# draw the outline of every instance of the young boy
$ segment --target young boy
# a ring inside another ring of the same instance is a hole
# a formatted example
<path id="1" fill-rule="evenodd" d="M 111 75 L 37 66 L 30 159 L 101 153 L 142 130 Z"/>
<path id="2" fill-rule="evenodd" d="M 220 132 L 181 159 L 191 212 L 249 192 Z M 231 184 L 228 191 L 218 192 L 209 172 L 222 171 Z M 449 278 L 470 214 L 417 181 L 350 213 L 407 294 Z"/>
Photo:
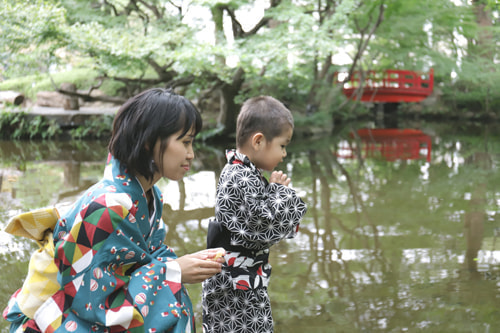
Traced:
<path id="1" fill-rule="evenodd" d="M 273 171 L 268 182 L 262 175 L 260 170 L 272 171 L 286 157 L 286 147 L 290 142 L 294 129 L 292 113 L 281 103 L 270 96 L 261 96 L 247 100 L 243 105 L 237 120 L 236 137 L 236 150 L 227 150 L 226 155 L 228 162 L 223 169 L 219 179 L 215 209 L 216 221 L 210 221 L 207 239 L 207 247 L 222 247 L 227 251 L 221 272 L 203 282 L 202 304 L 203 310 L 203 329 L 205 333 L 240 332 L 273 332 L 273 322 L 269 297 L 267 291 L 272 266 L 268 263 L 270 247 L 283 239 L 295 237 L 301 220 L 306 211 L 306 206 L 293 189 L 288 187 L 291 179 L 281 171 Z"/>

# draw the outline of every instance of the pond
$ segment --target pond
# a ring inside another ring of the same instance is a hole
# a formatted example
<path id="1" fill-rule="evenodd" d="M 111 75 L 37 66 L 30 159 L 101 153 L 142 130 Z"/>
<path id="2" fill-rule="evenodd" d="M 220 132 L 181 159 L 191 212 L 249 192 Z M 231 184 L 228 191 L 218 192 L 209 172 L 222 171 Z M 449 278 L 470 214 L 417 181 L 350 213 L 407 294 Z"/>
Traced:
<path id="1" fill-rule="evenodd" d="M 419 131 L 358 131 L 374 126 L 368 122 L 344 125 L 329 136 L 318 138 L 295 138 L 288 150 L 289 154 L 281 166 L 292 178 L 292 184 L 309 207 L 297 238 L 281 242 L 271 249 L 273 272 L 269 289 L 277 333 L 324 332 L 495 332 L 500 328 L 500 163 L 500 123 L 400 123 L 400 127 Z M 20 142 L 2 141 L 0 145 L 0 227 L 4 227 L 11 216 L 28 210 L 56 204 L 62 209 L 82 191 L 101 177 L 106 156 L 106 142 Z M 164 195 L 164 219 L 168 227 L 167 242 L 180 255 L 204 248 L 208 220 L 213 217 L 216 183 L 224 162 L 224 145 L 210 146 L 198 143 L 193 170 L 180 182 L 162 180 L 159 185 Z M 0 288 L 0 305 L 4 308 L 11 293 L 22 285 L 30 254 L 36 247 L 35 242 L 1 233 Z M 189 290 L 200 322 L 200 285 L 188 285 Z M 0 321 L 2 331 L 6 331 L 6 321 Z"/>

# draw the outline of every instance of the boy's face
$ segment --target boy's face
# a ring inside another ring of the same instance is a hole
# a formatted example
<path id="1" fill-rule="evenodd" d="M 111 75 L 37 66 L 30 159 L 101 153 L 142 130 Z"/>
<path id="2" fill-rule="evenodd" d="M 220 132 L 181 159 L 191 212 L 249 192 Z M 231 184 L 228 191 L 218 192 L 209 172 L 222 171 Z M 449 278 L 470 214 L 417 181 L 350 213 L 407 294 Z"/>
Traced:
<path id="1" fill-rule="evenodd" d="M 263 147 L 257 153 L 253 162 L 256 166 L 256 167 L 267 171 L 271 171 L 287 156 L 286 147 L 290 142 L 293 134 L 293 130 L 291 127 L 287 127 L 281 134 L 270 141 L 264 139 L 263 143 Z"/>

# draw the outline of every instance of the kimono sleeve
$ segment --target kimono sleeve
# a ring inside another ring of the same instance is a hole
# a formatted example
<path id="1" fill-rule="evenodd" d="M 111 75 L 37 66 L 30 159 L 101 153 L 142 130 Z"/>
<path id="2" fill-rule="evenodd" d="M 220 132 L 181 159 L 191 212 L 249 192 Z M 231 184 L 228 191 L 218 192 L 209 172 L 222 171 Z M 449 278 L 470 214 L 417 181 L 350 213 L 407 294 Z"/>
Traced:
<path id="1" fill-rule="evenodd" d="M 225 225 L 233 234 L 236 239 L 241 240 L 244 244 L 237 244 L 252 248 L 258 248 L 270 246 L 285 238 L 295 237 L 301 219 L 307 210 L 302 200 L 298 197 L 293 189 L 279 184 L 270 184 L 265 186 L 259 177 L 254 173 L 244 170 L 227 182 L 221 190 L 218 201 L 219 217 L 223 220 Z"/>
<path id="2" fill-rule="evenodd" d="M 163 254 L 159 259 L 149 252 L 135 218 L 136 208 L 127 195 L 106 193 L 93 200 L 78 213 L 70 230 L 56 245 L 56 263 L 59 268 L 59 276 L 62 296 L 55 295 L 55 299 L 65 297 L 63 313 L 70 309 L 69 316 L 73 325 L 85 330 L 94 325 L 107 327 L 119 331 L 127 330 L 132 331 L 137 327 L 143 329 L 150 311 L 148 307 L 137 307 L 155 294 L 166 295 L 169 300 L 175 299 L 171 290 L 167 287 L 160 290 L 151 286 L 159 286 L 172 275 L 175 281 L 180 280 L 180 271 L 175 262 L 168 264 Z M 168 325 L 173 325 L 177 319 L 172 316 Z M 176 258 L 172 251 L 169 256 Z M 134 294 L 128 289 L 132 287 Z"/>
<path id="3" fill-rule="evenodd" d="M 283 185 L 275 183 L 270 183 L 267 187 L 269 200 L 270 200 L 271 209 L 274 213 L 274 219 L 277 221 L 283 221 L 283 223 L 289 223 L 289 227 L 285 231 L 290 231 L 285 238 L 291 238 L 295 237 L 298 231 L 300 221 L 306 213 L 307 209 L 306 205 L 301 198 L 297 195 L 295 190 Z"/>

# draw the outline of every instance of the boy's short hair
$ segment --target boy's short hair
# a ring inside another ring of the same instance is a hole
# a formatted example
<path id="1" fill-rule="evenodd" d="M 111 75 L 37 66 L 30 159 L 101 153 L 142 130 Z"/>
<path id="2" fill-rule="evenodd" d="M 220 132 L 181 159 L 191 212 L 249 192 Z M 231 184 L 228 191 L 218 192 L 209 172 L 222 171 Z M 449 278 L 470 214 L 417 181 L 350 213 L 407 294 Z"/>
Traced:
<path id="1" fill-rule="evenodd" d="M 281 102 L 274 98 L 269 96 L 259 96 L 251 98 L 244 102 L 237 119 L 236 132 L 236 144 L 237 148 L 242 147 L 254 133 L 261 132 L 267 140 L 271 141 L 285 130 L 289 128 L 294 128 L 293 116 L 290 111 Z"/>
<path id="2" fill-rule="evenodd" d="M 155 172 L 162 166 L 163 154 L 167 146 L 168 137 L 182 130 L 180 137 L 184 136 L 193 127 L 196 135 L 202 129 L 202 118 L 195 106 L 186 98 L 176 94 L 171 89 L 151 88 L 129 99 L 118 111 L 114 119 L 112 133 L 108 148 L 111 154 L 124 166 L 131 175 L 141 175 L 148 179 L 152 179 Z M 154 144 L 160 139 L 161 160 L 152 164 Z"/>

